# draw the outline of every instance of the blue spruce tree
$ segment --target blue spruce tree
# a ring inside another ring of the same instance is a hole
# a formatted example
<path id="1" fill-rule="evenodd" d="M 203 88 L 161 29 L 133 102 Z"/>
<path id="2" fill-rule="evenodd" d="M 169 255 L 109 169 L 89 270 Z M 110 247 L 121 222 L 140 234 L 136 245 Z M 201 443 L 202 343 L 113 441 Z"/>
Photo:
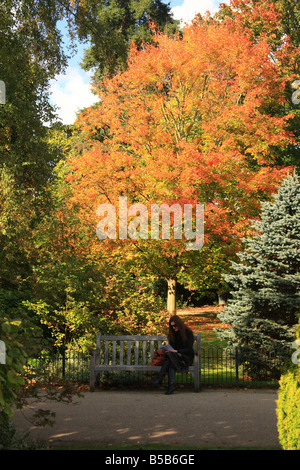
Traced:
<path id="1" fill-rule="evenodd" d="M 261 378 L 266 374 L 275 378 L 279 378 L 282 367 L 286 359 L 292 355 L 291 344 L 295 336 L 296 325 L 298 321 L 300 310 L 300 189 L 299 178 L 295 174 L 287 177 L 274 198 L 273 202 L 263 203 L 260 221 L 252 222 L 257 234 L 253 238 L 245 240 L 245 250 L 239 254 L 240 263 L 232 263 L 233 274 L 227 275 L 226 280 L 233 288 L 231 299 L 223 312 L 218 315 L 221 321 L 230 325 L 228 330 L 220 332 L 221 337 L 228 340 L 229 344 L 233 346 L 239 345 L 242 360 L 251 376 Z"/>

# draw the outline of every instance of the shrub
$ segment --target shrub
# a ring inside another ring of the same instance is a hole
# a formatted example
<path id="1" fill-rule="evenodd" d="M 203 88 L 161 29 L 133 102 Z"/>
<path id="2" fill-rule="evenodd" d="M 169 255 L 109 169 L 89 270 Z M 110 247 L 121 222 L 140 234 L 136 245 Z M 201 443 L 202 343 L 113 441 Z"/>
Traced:
<path id="1" fill-rule="evenodd" d="M 13 414 L 13 406 L 16 401 L 18 391 L 23 384 L 23 368 L 26 360 L 22 345 L 19 340 L 20 321 L 13 321 L 7 318 L 0 318 L 0 339 L 5 343 L 6 355 L 6 363 L 0 365 L 0 424 L 2 419 L 11 418 Z"/>
<path id="2" fill-rule="evenodd" d="M 277 411 L 279 439 L 281 445 L 284 450 L 300 450 L 300 363 L 292 365 L 281 377 L 280 382 L 279 397 L 277 403 Z M 300 339 L 300 321 L 296 338 Z M 296 358 L 300 354 L 295 354 Z"/>
<path id="3" fill-rule="evenodd" d="M 281 445 L 284 450 L 300 450 L 300 371 L 299 367 L 289 370 L 283 374 L 280 381 L 279 397 L 277 403 L 277 416 L 278 420 L 277 424 L 279 435 L 279 440 Z"/>

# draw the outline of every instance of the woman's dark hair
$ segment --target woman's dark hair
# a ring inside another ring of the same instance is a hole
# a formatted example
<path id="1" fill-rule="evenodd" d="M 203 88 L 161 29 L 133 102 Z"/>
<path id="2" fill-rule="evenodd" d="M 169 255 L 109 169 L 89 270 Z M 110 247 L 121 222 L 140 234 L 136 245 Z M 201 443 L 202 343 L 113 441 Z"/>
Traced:
<path id="1" fill-rule="evenodd" d="M 178 327 L 178 331 L 183 340 L 185 341 L 187 337 L 187 330 L 189 330 L 189 329 L 182 320 L 182 319 L 177 316 L 178 315 L 172 315 L 169 320 L 169 324 L 168 341 L 170 343 L 174 342 L 175 337 L 174 336 L 174 331 L 171 325 L 171 323 L 173 323 Z"/>

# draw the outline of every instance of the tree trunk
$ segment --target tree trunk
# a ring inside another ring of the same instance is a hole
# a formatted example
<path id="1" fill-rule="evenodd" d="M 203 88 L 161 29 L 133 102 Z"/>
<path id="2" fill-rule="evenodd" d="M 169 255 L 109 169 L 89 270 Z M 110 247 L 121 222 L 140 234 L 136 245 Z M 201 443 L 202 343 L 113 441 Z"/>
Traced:
<path id="1" fill-rule="evenodd" d="M 167 279 L 168 285 L 168 290 L 167 305 L 167 309 L 171 316 L 176 314 L 176 279 L 171 278 L 173 279 Z"/>

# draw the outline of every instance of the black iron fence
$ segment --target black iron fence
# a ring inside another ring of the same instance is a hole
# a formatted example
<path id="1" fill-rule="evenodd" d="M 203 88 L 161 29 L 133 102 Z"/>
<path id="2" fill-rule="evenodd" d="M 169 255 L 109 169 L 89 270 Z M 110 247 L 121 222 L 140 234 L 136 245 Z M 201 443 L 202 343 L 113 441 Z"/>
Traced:
<path id="1" fill-rule="evenodd" d="M 243 367 L 239 366 L 238 348 L 214 348 L 202 348 L 201 353 L 201 385 L 224 385 L 239 386 L 244 380 L 244 374 Z"/>
<path id="2" fill-rule="evenodd" d="M 267 372 L 261 375 L 265 379 L 253 379 L 248 374 L 245 362 L 241 361 L 238 348 L 217 348 L 212 347 L 201 349 L 201 386 L 213 386 L 250 387 L 254 385 L 274 386 L 278 385 L 275 379 L 269 378 Z M 74 382 L 89 384 L 89 372 L 90 354 L 79 351 L 67 351 L 62 354 L 46 354 L 38 358 L 29 360 L 27 366 L 28 372 L 38 377 L 47 376 L 51 376 Z M 151 379 L 153 373 L 113 372 L 104 372 L 100 378 L 100 383 L 104 387 L 114 384 L 119 385 L 131 384 L 135 382 L 144 382 L 146 385 Z M 193 377 L 189 374 L 176 374 L 176 380 L 177 384 L 185 386 L 193 383 Z"/>
<path id="3" fill-rule="evenodd" d="M 64 351 L 61 353 L 46 353 L 36 358 L 28 360 L 26 367 L 28 373 L 37 377 L 52 377 L 69 381 L 87 383 L 89 382 L 89 369 L 90 355 L 81 351 Z"/>

